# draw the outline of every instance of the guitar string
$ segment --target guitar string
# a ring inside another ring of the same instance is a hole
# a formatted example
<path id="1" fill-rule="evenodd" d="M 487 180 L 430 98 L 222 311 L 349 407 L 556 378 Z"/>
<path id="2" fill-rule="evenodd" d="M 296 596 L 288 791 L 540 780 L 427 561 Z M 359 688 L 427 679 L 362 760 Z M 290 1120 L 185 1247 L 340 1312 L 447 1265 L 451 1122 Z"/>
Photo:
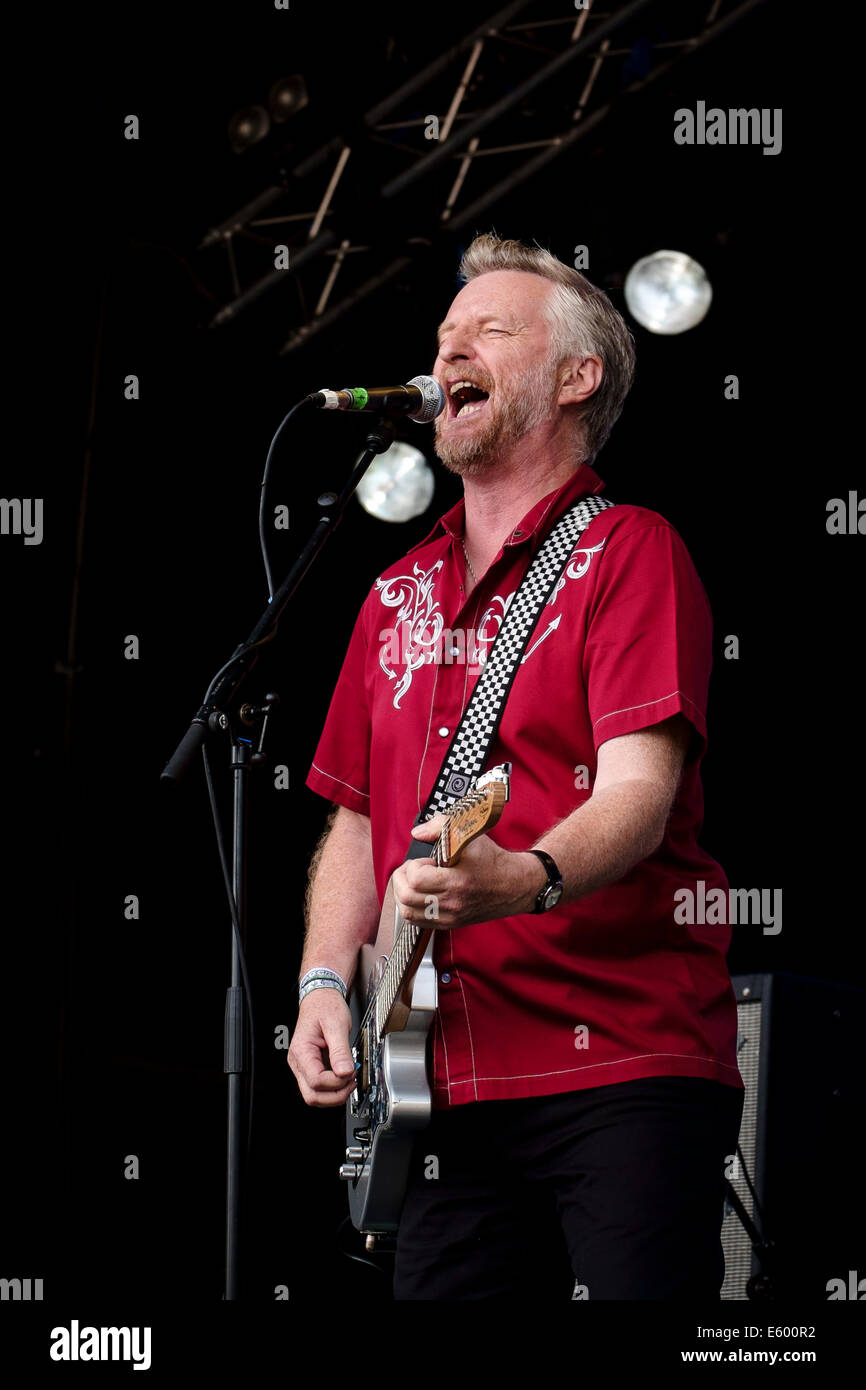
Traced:
<path id="1" fill-rule="evenodd" d="M 405 930 L 415 924 L 408 923 L 401 915 L 399 919 L 399 925 L 382 977 L 374 990 L 358 1028 L 356 1037 L 359 1038 L 379 1002 L 383 987 L 389 978 L 389 967 L 395 956 Z M 445 827 L 435 845 L 434 850 L 437 867 L 441 867 L 441 863 L 444 852 L 444 843 Z"/>
<path id="2" fill-rule="evenodd" d="M 383 1022 L 385 1022 L 397 997 L 402 977 L 417 945 L 417 939 L 411 943 L 405 959 L 397 972 L 399 978 L 394 982 L 395 967 L 399 957 L 399 951 L 402 947 L 404 935 L 410 935 L 414 928 L 419 936 L 424 929 L 417 924 L 408 922 L 401 916 L 399 927 L 382 977 L 375 993 L 377 1004 L 386 984 L 393 986 L 390 991 L 391 996 L 384 1014 Z M 449 814 L 449 824 L 458 810 L 471 810 L 487 799 L 487 793 L 475 789 L 453 806 Z M 435 846 L 435 855 L 437 866 L 441 867 L 445 851 L 445 832 L 448 828 L 447 822 Z"/>
<path id="3" fill-rule="evenodd" d="M 401 916 L 399 920 L 400 924 L 383 975 L 376 992 L 378 997 L 387 983 L 389 999 L 381 1022 L 385 1023 L 400 990 L 400 986 L 408 964 L 414 953 L 422 929 Z M 434 857 L 437 867 L 441 867 L 444 854 L 445 827 L 434 847 Z M 398 970 L 394 968 L 407 938 L 411 938 L 413 930 L 418 931 L 414 941 L 410 940 L 405 960 Z"/>
<path id="4" fill-rule="evenodd" d="M 381 978 L 372 994 L 353 1040 L 353 1046 L 357 1044 L 371 1017 L 376 1014 L 386 985 L 392 985 L 394 972 L 392 968 L 396 963 L 404 935 L 417 924 L 408 922 L 401 915 L 399 925 Z M 476 806 L 486 798 L 486 792 L 480 792 L 476 789 L 460 800 L 460 809 L 470 809 Z M 441 867 L 445 849 L 445 832 L 448 827 L 447 822 L 435 844 L 434 852 L 437 866 Z M 381 1022 L 386 1022 L 399 991 L 395 988 L 391 993 L 391 998 Z M 402 976 L 417 944 L 417 938 L 398 974 Z M 381 1035 L 379 1021 L 377 1017 L 377 1042 Z M 455 805 L 449 814 L 449 820 L 459 806 Z M 418 927 L 419 936 L 423 928 Z"/>

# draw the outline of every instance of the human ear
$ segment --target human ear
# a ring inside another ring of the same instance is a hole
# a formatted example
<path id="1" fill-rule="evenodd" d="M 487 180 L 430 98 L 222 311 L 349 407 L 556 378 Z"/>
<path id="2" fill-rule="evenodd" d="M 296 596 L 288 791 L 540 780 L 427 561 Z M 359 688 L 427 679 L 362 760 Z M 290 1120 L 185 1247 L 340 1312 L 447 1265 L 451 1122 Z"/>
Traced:
<path id="1" fill-rule="evenodd" d="M 591 355 L 585 358 L 573 358 L 566 364 L 557 403 L 561 405 L 578 403 L 586 399 L 598 389 L 603 375 L 603 366 L 601 358 L 596 355 Z"/>

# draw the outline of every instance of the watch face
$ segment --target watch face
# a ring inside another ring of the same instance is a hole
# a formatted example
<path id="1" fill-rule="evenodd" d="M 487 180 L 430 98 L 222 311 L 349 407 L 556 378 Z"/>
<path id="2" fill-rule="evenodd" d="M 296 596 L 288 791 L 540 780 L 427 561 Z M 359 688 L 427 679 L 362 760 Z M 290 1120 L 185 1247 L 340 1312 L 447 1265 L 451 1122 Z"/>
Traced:
<path id="1" fill-rule="evenodd" d="M 563 889 L 561 885 L 554 885 L 548 891 L 545 897 L 543 907 L 544 911 L 548 911 L 556 906 L 561 898 Z"/>

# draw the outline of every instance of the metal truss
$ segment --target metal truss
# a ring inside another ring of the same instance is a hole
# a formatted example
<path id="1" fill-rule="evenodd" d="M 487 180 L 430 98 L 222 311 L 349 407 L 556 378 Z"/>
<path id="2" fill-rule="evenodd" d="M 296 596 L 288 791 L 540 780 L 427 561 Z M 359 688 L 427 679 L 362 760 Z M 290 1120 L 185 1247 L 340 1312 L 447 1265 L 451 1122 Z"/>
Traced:
<path id="1" fill-rule="evenodd" d="M 706 47 L 766 0 L 626 0 L 588 0 L 579 7 L 567 0 L 516 0 L 477 26 L 365 114 L 363 122 L 323 144 L 204 237 L 200 255 L 220 245 L 228 259 L 232 295 L 212 319 L 211 328 L 230 323 L 263 296 L 292 280 L 297 287 L 297 323 L 280 352 L 288 355 L 406 269 L 440 236 L 476 223 L 483 212 L 554 161 L 602 123 L 621 102 L 653 84 L 679 62 Z M 340 196 L 349 172 L 366 194 Z M 277 246 L 288 247 L 288 268 L 274 269 Z M 369 227 L 390 230 L 376 245 L 370 245 Z M 248 265 L 242 278 L 237 253 L 242 244 Z M 673 30 L 681 37 L 656 38 Z"/>

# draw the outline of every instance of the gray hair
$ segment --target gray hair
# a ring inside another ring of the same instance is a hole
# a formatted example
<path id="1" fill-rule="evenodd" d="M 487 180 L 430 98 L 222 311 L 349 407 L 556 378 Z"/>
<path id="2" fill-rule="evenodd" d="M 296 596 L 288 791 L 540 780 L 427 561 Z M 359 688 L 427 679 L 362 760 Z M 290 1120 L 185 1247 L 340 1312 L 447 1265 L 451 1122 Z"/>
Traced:
<path id="1" fill-rule="evenodd" d="M 580 408 L 579 418 L 583 433 L 583 458 L 590 463 L 604 444 L 621 412 L 634 377 L 635 359 L 634 340 L 625 322 L 606 294 L 582 275 L 539 246 L 528 246 L 516 240 L 504 240 L 491 233 L 476 237 L 463 255 L 460 266 L 460 278 L 466 282 L 488 272 L 503 270 L 516 270 L 534 273 L 554 282 L 555 287 L 545 303 L 545 313 L 551 328 L 551 350 L 557 364 L 570 357 L 600 356 L 603 366 L 602 379 L 597 389 Z"/>

